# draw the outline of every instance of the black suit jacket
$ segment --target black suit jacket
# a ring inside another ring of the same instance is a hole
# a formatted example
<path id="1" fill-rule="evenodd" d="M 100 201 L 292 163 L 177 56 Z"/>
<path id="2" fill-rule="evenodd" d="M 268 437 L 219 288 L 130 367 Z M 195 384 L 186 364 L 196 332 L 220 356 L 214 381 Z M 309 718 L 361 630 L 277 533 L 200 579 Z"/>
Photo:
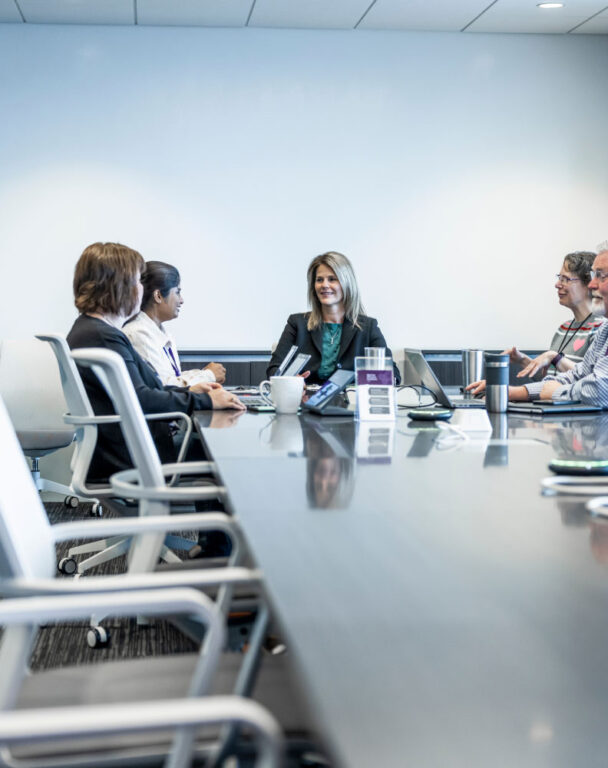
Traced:
<path id="1" fill-rule="evenodd" d="M 140 357 L 125 334 L 116 328 L 97 318 L 81 315 L 75 322 L 66 340 L 71 349 L 95 347 L 109 349 L 117 353 L 123 358 L 144 413 L 181 412 L 190 414 L 194 410 L 209 409 L 213 406 L 207 394 L 196 395 L 186 388 L 164 387 L 153 368 Z M 88 482 L 104 482 L 116 472 L 133 466 L 127 446 L 123 438 L 120 425 L 98 425 L 98 438 L 88 475 Z M 114 414 L 114 407 L 95 373 L 89 368 L 79 367 L 80 374 L 92 407 L 96 415 Z M 148 424 L 162 463 L 176 461 L 176 452 L 168 423 L 150 421 Z"/>
<path id="2" fill-rule="evenodd" d="M 266 374 L 268 378 L 273 375 L 292 346 L 296 344 L 299 353 L 304 353 L 312 355 L 305 369 L 312 372 L 306 383 L 321 383 L 317 372 L 321 364 L 323 328 L 322 326 L 310 332 L 307 327 L 309 313 L 297 313 L 289 316 L 287 323 L 269 363 Z M 388 355 L 392 357 L 391 351 L 388 347 L 376 319 L 366 316 L 360 316 L 359 321 L 361 328 L 355 328 L 349 320 L 344 319 L 337 367 L 354 371 L 354 359 L 358 356 L 365 356 L 364 347 L 385 347 Z M 400 384 L 401 379 L 397 366 L 393 364 L 396 384 Z"/>

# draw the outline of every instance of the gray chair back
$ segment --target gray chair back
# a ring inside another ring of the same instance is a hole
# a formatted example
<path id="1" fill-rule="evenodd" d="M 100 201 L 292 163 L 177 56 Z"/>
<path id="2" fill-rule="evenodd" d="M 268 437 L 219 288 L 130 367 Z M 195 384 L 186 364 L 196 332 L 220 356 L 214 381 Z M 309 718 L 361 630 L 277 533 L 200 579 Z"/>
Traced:
<path id="1" fill-rule="evenodd" d="M 75 434 L 76 444 L 71 463 L 72 477 L 72 486 L 75 492 L 83 496 L 91 496 L 100 497 L 112 495 L 110 488 L 106 489 L 97 487 L 93 489 L 86 486 L 87 476 L 97 440 L 97 429 L 96 418 L 78 370 L 72 358 L 65 336 L 52 333 L 43 333 L 35 335 L 37 339 L 48 342 L 55 356 L 59 369 L 61 384 L 67 407 L 70 416 L 81 418 L 83 422 L 75 425 Z"/>
<path id="2" fill-rule="evenodd" d="M 1 578 L 52 578 L 56 571 L 55 547 L 50 525 L 4 403 L 0 397 L 0 574 Z"/>

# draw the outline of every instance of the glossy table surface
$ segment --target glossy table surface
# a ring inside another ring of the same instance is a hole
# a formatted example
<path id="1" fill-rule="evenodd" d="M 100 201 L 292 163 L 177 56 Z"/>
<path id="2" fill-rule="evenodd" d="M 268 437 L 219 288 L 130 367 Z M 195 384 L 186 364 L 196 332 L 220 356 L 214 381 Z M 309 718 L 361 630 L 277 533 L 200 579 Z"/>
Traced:
<path id="1" fill-rule="evenodd" d="M 367 768 L 400 766 L 551 766 L 606 766 L 608 755 L 608 522 L 588 515 L 581 499 L 541 495 L 540 480 L 550 474 L 546 466 L 553 456 L 608 456 L 608 416 L 551 417 L 551 422 L 511 416 L 493 417 L 493 433 L 464 437 L 424 422 L 418 428 L 404 414 L 389 428 L 315 417 L 215 413 L 208 427 L 209 415 L 200 414 L 200 431 L 228 489 L 231 506 L 265 575 L 269 592 L 319 722 L 338 765 Z"/>

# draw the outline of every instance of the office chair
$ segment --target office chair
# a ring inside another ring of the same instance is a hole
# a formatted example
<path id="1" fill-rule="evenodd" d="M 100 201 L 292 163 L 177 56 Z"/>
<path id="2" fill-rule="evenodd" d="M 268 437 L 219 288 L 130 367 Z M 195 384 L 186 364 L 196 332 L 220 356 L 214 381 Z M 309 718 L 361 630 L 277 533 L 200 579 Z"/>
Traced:
<path id="1" fill-rule="evenodd" d="M 191 462 L 179 464 L 161 464 L 123 359 L 111 350 L 89 348 L 72 351 L 72 358 L 81 366 L 90 367 L 100 379 L 112 401 L 116 412 L 121 416 L 123 433 L 135 467 L 112 475 L 111 484 L 122 496 L 140 499 L 141 515 L 166 513 L 168 502 L 191 493 L 192 487 L 168 487 L 164 478 L 178 472 L 181 476 L 196 474 L 209 469 L 209 462 Z M 269 613 L 265 604 L 259 604 L 253 625 L 248 652 L 244 660 L 235 689 L 239 695 L 249 695 L 255 682 L 256 669 L 269 622 Z M 159 539 L 141 544 L 136 544 L 131 554 L 130 569 L 147 571 L 153 568 L 158 556 Z M 219 587 L 216 599 L 223 612 L 228 616 L 233 597 L 233 584 L 225 583 Z M 231 553 L 229 565 L 240 564 L 243 549 Z M 227 733 L 225 743 L 231 743 L 233 736 Z M 221 495 L 225 495 L 225 489 L 221 488 Z"/>
<path id="2" fill-rule="evenodd" d="M 0 761 L 1 765 L 73 766 L 126 765 L 136 761 L 137 765 L 158 765 L 161 758 L 166 768 L 186 768 L 192 764 L 195 740 L 184 742 L 184 734 L 196 732 L 198 724 L 217 725 L 235 721 L 247 727 L 252 725 L 258 741 L 258 766 L 278 766 L 282 748 L 281 730 L 272 716 L 259 704 L 233 696 L 209 697 L 221 658 L 225 634 L 222 615 L 209 597 L 192 589 L 126 590 L 119 594 L 105 593 L 4 600 L 0 606 L 0 623 L 4 628 L 0 649 L 3 677 L 1 689 L 2 711 L 0 715 Z M 205 628 L 205 638 L 198 653 L 190 657 L 187 664 L 178 657 L 160 657 L 63 668 L 33 674 L 27 670 L 27 657 L 41 623 L 78 620 L 87 615 L 92 607 L 124 618 L 142 611 L 148 615 L 165 616 L 187 613 Z M 177 727 L 173 737 L 157 730 L 164 725 Z M 209 744 L 209 734 L 204 751 L 208 753 L 219 736 L 216 729 Z M 10 753 L 5 746 L 14 742 L 23 744 L 20 751 Z M 144 741 L 125 736 L 133 731 L 146 734 Z M 73 740 L 86 737 L 85 743 Z"/>
<path id="3" fill-rule="evenodd" d="M 62 415 L 65 410 L 65 401 L 62 395 L 59 379 L 52 357 L 42 345 L 31 338 L 20 340 L 2 340 L 0 347 L 0 391 L 9 412 L 24 454 L 31 459 L 31 473 L 37 489 L 65 495 L 64 502 L 66 506 L 77 507 L 81 496 L 73 487 L 41 477 L 39 462 L 41 458 L 71 445 L 74 440 L 74 428 L 64 424 Z"/>
<path id="4" fill-rule="evenodd" d="M 100 509 L 99 500 L 117 498 L 110 485 L 89 485 L 86 480 L 97 439 L 97 425 L 120 422 L 120 416 L 96 416 L 93 410 L 64 336 L 48 333 L 35 335 L 37 339 L 48 342 L 53 350 L 59 369 L 62 388 L 69 412 L 63 416 L 65 422 L 75 427 L 75 447 L 71 464 L 73 489 L 83 498 L 95 499 L 94 512 L 98 514 Z M 80 573 L 127 553 L 131 540 L 122 536 L 80 545 L 70 548 L 67 556 L 60 561 L 59 568 L 65 574 Z M 176 419 L 185 422 L 185 433 L 177 461 L 182 460 L 187 450 L 192 430 L 191 420 L 185 413 L 171 413 L 151 414 L 146 417 L 150 420 Z M 172 551 L 170 547 L 188 549 L 194 542 L 179 537 L 171 537 L 162 550 L 161 556 L 172 563 L 180 560 Z M 89 553 L 96 553 L 77 564 L 74 556 Z"/>
<path id="5" fill-rule="evenodd" d="M 236 560 L 242 544 L 238 530 L 226 514 L 212 513 L 78 521 L 51 526 L 33 484 L 3 403 L 0 398 L 0 591 L 0 624 L 10 621 L 12 606 L 20 605 L 17 614 L 22 620 L 20 626 L 9 626 L 3 634 L 0 646 L 0 711 L 11 707 L 23 682 L 26 695 L 19 704 L 38 707 L 45 699 L 54 705 L 65 703 L 64 694 L 77 695 L 79 705 L 89 703 L 89 695 L 98 694 L 103 700 L 119 700 L 125 690 L 129 697 L 136 688 L 145 691 L 148 698 L 154 698 L 147 687 L 158 675 L 162 676 L 160 686 L 164 696 L 179 696 L 176 686 L 178 680 L 189 682 L 189 695 L 198 696 L 209 684 L 209 675 L 199 658 L 185 654 L 174 660 L 159 658 L 153 675 L 145 659 L 128 662 L 131 667 L 122 667 L 121 663 L 94 665 L 94 670 L 79 667 L 83 677 L 58 670 L 47 672 L 45 692 L 35 689 L 37 674 L 22 681 L 35 633 L 35 624 L 53 620 L 63 620 L 74 614 L 59 608 L 53 601 L 55 596 L 76 596 L 79 617 L 89 616 L 92 611 L 113 615 L 128 597 L 133 614 L 154 614 L 153 602 L 135 602 L 149 589 L 172 591 L 175 587 L 192 586 L 207 590 L 219 590 L 224 585 L 246 587 L 250 592 L 262 590 L 260 573 L 241 567 L 233 567 L 89 577 L 75 580 L 56 577 L 54 543 L 78 537 L 105 535 L 163 534 L 175 528 L 222 529 L 231 537 Z M 251 671 L 260 662 L 247 652 L 245 659 L 252 659 L 248 670 L 235 653 L 224 659 L 216 681 L 220 691 L 232 687 L 237 694 L 245 687 L 250 694 L 255 683 L 256 698 L 271 705 L 290 729 L 300 729 L 305 717 L 298 711 L 293 679 L 283 657 L 264 657 L 261 676 L 257 683 L 251 680 Z M 181 749 L 187 750 L 193 736 L 191 727 L 180 734 Z M 200 655 L 205 658 L 215 647 L 206 635 Z M 166 597 L 167 613 L 175 613 L 178 606 L 173 597 Z M 215 621 L 225 616 L 220 604 L 216 603 L 211 611 Z M 25 600 L 13 601 L 14 597 L 39 598 L 27 608 Z M 262 637 L 265 625 L 261 620 L 257 633 Z M 251 648 L 260 644 L 252 637 Z"/>

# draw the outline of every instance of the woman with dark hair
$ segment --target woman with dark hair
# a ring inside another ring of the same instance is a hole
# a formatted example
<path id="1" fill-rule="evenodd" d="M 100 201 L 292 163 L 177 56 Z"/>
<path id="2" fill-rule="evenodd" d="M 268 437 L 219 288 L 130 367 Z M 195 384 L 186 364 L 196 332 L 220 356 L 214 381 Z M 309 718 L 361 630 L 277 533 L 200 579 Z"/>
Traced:
<path id="1" fill-rule="evenodd" d="M 159 378 L 135 350 L 122 329 L 125 322 L 140 307 L 143 289 L 140 281 L 145 262 L 138 252 L 118 243 L 95 243 L 86 248 L 76 265 L 73 284 L 75 304 L 80 314 L 66 338 L 71 349 L 97 347 L 109 349 L 119 354 L 124 360 L 144 413 L 181 412 L 190 414 L 195 410 L 232 408 L 243 410 L 239 399 L 219 387 L 203 394 L 197 394 L 185 388 L 163 386 Z M 87 479 L 92 482 L 106 482 L 114 472 L 133 466 L 119 424 L 98 426 L 98 439 Z M 114 414 L 114 409 L 110 399 L 92 370 L 83 367 L 80 372 L 94 411 L 97 415 Z M 171 424 L 166 422 L 149 422 L 150 429 L 162 462 L 174 462 L 178 453 L 173 441 Z"/>
<path id="2" fill-rule="evenodd" d="M 387 356 L 393 356 L 380 330 L 376 319 L 365 315 L 354 271 L 350 261 L 341 253 L 330 251 L 313 259 L 307 272 L 310 312 L 290 315 L 267 369 L 267 377 L 272 376 L 292 346 L 297 346 L 300 353 L 310 354 L 308 382 L 319 383 L 327 379 L 339 368 L 354 370 L 354 358 L 365 354 L 365 347 L 385 347 Z M 399 370 L 394 366 L 396 384 L 400 382 Z"/>
<path id="3" fill-rule="evenodd" d="M 507 350 L 512 362 L 519 364 L 522 368 L 517 377 L 533 376 L 543 378 L 551 365 L 559 372 L 568 371 L 581 361 L 592 343 L 596 332 L 603 320 L 594 317 L 591 306 L 591 296 L 588 286 L 591 279 L 590 272 L 596 253 L 579 250 L 566 255 L 555 284 L 559 303 L 571 311 L 573 318 L 561 324 L 554 335 L 549 349 L 533 359 L 519 351 L 516 347 Z"/>
<path id="4" fill-rule="evenodd" d="M 164 323 L 177 317 L 183 303 L 180 274 L 174 266 L 158 261 L 148 261 L 142 275 L 143 295 L 140 312 L 125 324 L 123 330 L 137 351 L 156 371 L 164 385 L 185 386 L 196 392 L 210 391 L 208 386 L 199 387 L 199 384 L 224 383 L 226 371 L 223 365 L 213 362 L 202 369 L 182 370 L 176 346 L 172 336 L 165 330 Z"/>

